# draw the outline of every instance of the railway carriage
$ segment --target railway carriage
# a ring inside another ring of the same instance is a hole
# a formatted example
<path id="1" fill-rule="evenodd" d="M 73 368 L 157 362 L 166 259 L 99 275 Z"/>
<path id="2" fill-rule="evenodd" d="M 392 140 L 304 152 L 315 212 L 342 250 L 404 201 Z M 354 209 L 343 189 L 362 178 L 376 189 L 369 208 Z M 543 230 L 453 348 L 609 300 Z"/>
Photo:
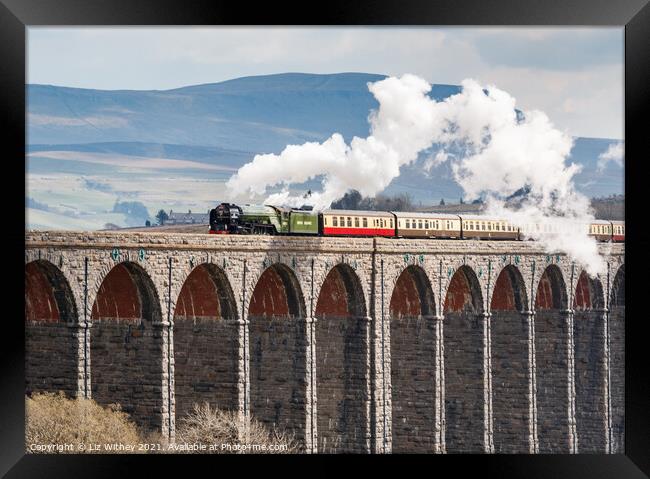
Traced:
<path id="1" fill-rule="evenodd" d="M 519 228 L 504 219 L 496 218 L 490 218 L 485 216 L 475 215 L 461 215 L 462 225 L 462 239 L 490 239 L 519 240 Z"/>
<path id="2" fill-rule="evenodd" d="M 589 235 L 595 237 L 597 241 L 612 241 L 612 222 L 608 221 L 600 220 L 593 220 L 589 225 Z"/>
<path id="3" fill-rule="evenodd" d="M 624 221 L 612 221 L 612 241 L 617 242 L 625 242 L 625 225 Z"/>
<path id="4" fill-rule="evenodd" d="M 396 218 L 397 227 L 396 236 L 406 238 L 461 238 L 461 231 L 460 216 L 449 214 L 407 212 L 393 212 Z"/>
<path id="5" fill-rule="evenodd" d="M 587 225 L 576 223 L 569 225 L 567 230 L 567 225 L 560 226 L 558 223 L 527 223 L 520 226 L 519 231 L 519 239 L 524 240 L 534 240 L 537 236 L 545 234 L 557 234 L 555 235 L 564 234 L 580 234 L 587 226 Z"/>
<path id="6" fill-rule="evenodd" d="M 389 212 L 373 211 L 341 210 L 324 210 L 321 215 L 322 224 L 321 229 L 322 234 L 328 236 L 373 236 L 395 237 L 395 215 Z"/>

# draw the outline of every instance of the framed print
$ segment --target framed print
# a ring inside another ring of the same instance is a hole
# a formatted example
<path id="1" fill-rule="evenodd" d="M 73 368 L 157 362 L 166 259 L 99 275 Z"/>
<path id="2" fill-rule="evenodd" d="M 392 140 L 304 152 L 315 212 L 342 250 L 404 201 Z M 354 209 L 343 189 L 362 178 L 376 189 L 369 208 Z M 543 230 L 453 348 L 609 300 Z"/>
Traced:
<path id="1" fill-rule="evenodd" d="M 644 325 L 640 311 L 647 241 L 643 211 L 642 117 L 648 104 L 650 9 L 645 0 L 619 3 L 568 1 L 561 6 L 526 2 L 421 2 L 324 5 L 318 13 L 297 12 L 278 5 L 252 9 L 198 1 L 191 9 L 171 2 L 4 1 L 2 6 L 3 106 L 11 187 L 24 184 L 25 207 L 12 208 L 10 246 L 24 253 L 6 251 L 12 267 L 24 273 L 24 297 L 7 274 L 7 302 L 18 309 L 23 296 L 25 321 L 10 313 L 6 327 L 2 465 L 9 478 L 87 466 L 111 473 L 172 456 L 181 461 L 207 454 L 264 461 L 269 454 L 301 461 L 371 456 L 376 460 L 453 461 L 515 476 L 643 477 L 648 471 L 648 382 L 644 377 Z"/>

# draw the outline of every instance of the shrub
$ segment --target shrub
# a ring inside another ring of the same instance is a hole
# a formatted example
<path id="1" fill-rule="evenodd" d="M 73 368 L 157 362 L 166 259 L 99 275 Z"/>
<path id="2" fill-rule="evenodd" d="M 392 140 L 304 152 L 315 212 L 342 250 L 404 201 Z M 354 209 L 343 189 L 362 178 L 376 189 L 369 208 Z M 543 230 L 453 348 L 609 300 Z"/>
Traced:
<path id="1" fill-rule="evenodd" d="M 41 452 L 55 452 L 72 453 L 89 452 L 92 445 L 117 444 L 132 445 L 138 453 L 138 443 L 143 442 L 135 424 L 131 422 L 128 415 L 120 410 L 119 405 L 111 405 L 105 408 L 90 399 L 69 399 L 60 391 L 59 393 L 39 393 L 26 398 L 26 447 L 28 452 L 35 452 L 29 445 L 55 445 L 72 444 L 75 450 L 46 450 Z M 110 452 L 103 448 L 93 452 Z M 119 453 L 130 452 L 122 450 L 115 450 Z M 77 446 L 82 443 L 83 449 Z"/>
<path id="2" fill-rule="evenodd" d="M 258 420 L 251 418 L 249 427 L 247 432 L 244 420 L 238 412 L 220 410 L 216 408 L 211 408 L 209 404 L 205 403 L 201 405 L 195 404 L 192 412 L 180 420 L 177 426 L 175 442 L 177 446 L 184 444 L 203 444 L 207 446 L 209 453 L 295 453 L 300 451 L 292 436 L 277 430 L 270 430 Z M 252 447 L 266 445 L 267 451 Z M 222 449 L 221 444 L 227 444 L 233 447 Z M 268 450 L 273 449 L 281 445 L 284 450 Z M 215 448 L 209 447 L 216 444 Z"/>

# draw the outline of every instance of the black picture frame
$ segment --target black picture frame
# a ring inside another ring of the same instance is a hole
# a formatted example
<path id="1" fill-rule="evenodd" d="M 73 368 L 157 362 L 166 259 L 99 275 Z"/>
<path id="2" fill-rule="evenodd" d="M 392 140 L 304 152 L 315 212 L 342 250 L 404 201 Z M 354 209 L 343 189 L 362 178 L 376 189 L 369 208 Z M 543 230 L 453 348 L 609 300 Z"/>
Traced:
<path id="1" fill-rule="evenodd" d="M 415 462 L 426 461 L 432 469 L 444 464 L 458 474 L 470 467 L 478 468 L 478 473 L 506 477 L 580 477 L 599 478 L 646 477 L 650 472 L 650 383 L 646 375 L 646 321 L 643 308 L 650 240 L 643 224 L 648 220 L 644 205 L 644 161 L 647 157 L 644 141 L 647 136 L 644 119 L 650 100 L 650 8 L 647 0 L 500 0 L 417 0 L 348 2 L 337 0 L 319 4 L 281 4 L 269 2 L 252 5 L 201 0 L 186 2 L 164 0 L 0 0 L 0 96 L 2 100 L 2 129 L 8 138 L 3 147 L 5 191 L 15 188 L 5 199 L 5 238 L 10 244 L 4 250 L 3 286 L 5 310 L 2 338 L 0 433 L 3 437 L 0 452 L 0 471 L 8 477 L 106 476 L 150 472 L 152 467 L 168 467 L 170 460 L 191 464 L 208 459 L 194 456 L 68 456 L 24 455 L 24 325 L 19 298 L 24 296 L 19 279 L 24 272 L 19 250 L 24 247 L 25 210 L 20 195 L 24 193 L 25 163 L 25 86 L 26 27 L 40 25 L 332 25 L 426 25 L 505 26 L 514 25 L 625 26 L 625 132 L 626 154 L 625 180 L 626 208 L 626 252 L 633 260 L 626 265 L 626 301 L 629 319 L 626 323 L 626 386 L 625 455 L 447 456 L 408 457 L 407 465 L 415 467 Z M 288 460 L 322 464 L 332 456 L 290 456 Z M 397 456 L 372 456 L 367 465 L 405 459 Z M 221 456 L 217 459 L 233 465 L 245 458 L 248 466 L 251 456 Z M 263 461 L 279 461 L 276 456 Z"/>

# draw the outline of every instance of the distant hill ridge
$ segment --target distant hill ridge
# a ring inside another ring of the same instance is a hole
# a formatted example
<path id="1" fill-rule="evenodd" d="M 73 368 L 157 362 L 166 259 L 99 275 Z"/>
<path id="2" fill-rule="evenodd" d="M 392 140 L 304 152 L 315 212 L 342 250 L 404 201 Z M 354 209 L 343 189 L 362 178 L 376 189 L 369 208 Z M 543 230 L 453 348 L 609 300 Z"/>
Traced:
<path id="1" fill-rule="evenodd" d="M 348 141 L 354 136 L 366 137 L 369 133 L 368 114 L 379 106 L 367 87 L 368 83 L 383 79 L 386 75 L 351 72 L 331 74 L 288 73 L 245 77 L 214 83 L 185 86 L 168 90 L 97 90 L 45 85 L 27 85 L 28 133 L 28 149 L 32 154 L 30 168 L 42 172 L 62 166 L 59 160 L 39 157 L 39 153 L 50 151 L 85 152 L 154 158 L 170 158 L 222 165 L 236 168 L 251 160 L 256 153 L 278 153 L 288 144 L 299 144 L 309 141 L 322 141 L 337 131 Z M 577 138 L 571 159 L 585 166 L 575 181 L 580 190 L 592 197 L 623 193 L 623 169 L 611 162 L 603 174 L 596 171 L 597 157 L 615 140 Z M 422 174 L 421 164 L 405 167 L 386 192 L 392 194 L 406 192 L 429 203 L 434 198 L 459 198 L 460 190 L 446 164 L 432 172 L 431 178 Z M 430 96 L 438 101 L 461 91 L 457 85 L 433 85 Z M 100 166 L 67 161 L 67 172 L 90 174 Z"/>

